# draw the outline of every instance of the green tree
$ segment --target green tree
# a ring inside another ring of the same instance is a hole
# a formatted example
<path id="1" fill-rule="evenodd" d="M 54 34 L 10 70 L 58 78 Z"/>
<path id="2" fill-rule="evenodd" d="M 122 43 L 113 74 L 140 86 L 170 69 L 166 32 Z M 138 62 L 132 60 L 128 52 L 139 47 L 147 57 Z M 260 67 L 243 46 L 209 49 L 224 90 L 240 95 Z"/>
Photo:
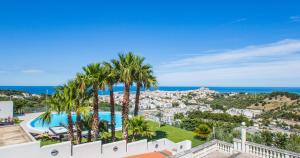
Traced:
<path id="1" fill-rule="evenodd" d="M 178 113 L 174 114 L 174 119 L 179 119 L 180 120 L 184 118 L 184 117 L 183 113 Z"/>
<path id="2" fill-rule="evenodd" d="M 300 152 L 300 136 L 298 134 L 294 133 L 295 134 L 291 134 L 288 140 L 286 147 L 286 149 L 294 152 Z"/>
<path id="3" fill-rule="evenodd" d="M 277 148 L 284 149 L 285 149 L 288 138 L 287 134 L 280 133 L 276 133 L 274 139 L 274 144 Z"/>
<path id="4" fill-rule="evenodd" d="M 118 72 L 114 66 L 116 66 L 110 63 L 106 62 L 104 63 L 105 67 L 105 72 L 106 76 L 105 81 L 108 86 L 109 86 L 110 98 L 110 103 L 111 121 L 111 131 L 112 141 L 114 142 L 116 140 L 115 135 L 115 105 L 114 94 L 113 85 L 118 83 L 119 81 L 119 76 Z"/>
<path id="5" fill-rule="evenodd" d="M 206 140 L 210 135 L 212 131 L 209 127 L 209 126 L 205 124 L 201 124 L 195 129 L 194 133 L 195 131 L 196 136 L 200 138 L 201 139 L 202 139 Z"/>
<path id="6" fill-rule="evenodd" d="M 54 112 L 60 113 L 62 112 L 66 112 L 67 114 L 67 118 L 68 126 L 67 124 L 68 131 L 68 135 L 69 141 L 73 142 L 74 140 L 74 136 L 73 123 L 71 115 L 71 113 L 73 109 L 73 103 L 71 99 L 73 94 L 67 85 L 66 85 L 56 88 L 54 95 L 50 98 L 49 99 L 48 104 L 49 102 L 49 106 L 46 112 L 43 113 L 40 117 L 43 122 L 43 123 L 47 123 L 51 122 L 51 113 Z"/>
<path id="7" fill-rule="evenodd" d="M 104 89 L 104 78 L 105 76 L 103 68 L 100 63 L 92 63 L 94 64 L 90 64 L 83 68 L 84 71 L 86 76 L 87 76 L 88 82 L 91 87 L 93 91 L 93 131 L 93 139 L 94 141 L 98 139 L 99 133 L 99 113 L 98 115 L 99 109 L 99 104 L 98 106 L 99 101 L 98 96 L 98 92 L 99 88 L 102 89 Z"/>
<path id="8" fill-rule="evenodd" d="M 72 99 L 73 99 L 75 105 L 74 106 L 74 110 L 76 114 L 76 119 L 75 123 L 76 127 L 76 143 L 79 144 L 81 143 L 82 137 L 82 128 L 81 115 L 89 113 L 89 110 L 88 105 L 86 102 L 90 97 L 90 93 L 87 88 L 86 85 L 87 79 L 85 75 L 81 74 L 77 74 L 75 79 L 68 85 L 71 89 L 73 91 L 72 93 L 74 94 Z"/>
<path id="9" fill-rule="evenodd" d="M 135 56 L 134 59 L 135 66 L 134 67 L 134 80 L 136 83 L 136 94 L 134 112 L 134 116 L 137 116 L 138 114 L 139 108 L 139 104 L 141 87 L 149 88 L 157 85 L 156 77 L 153 75 L 152 66 L 148 64 L 144 64 L 144 62 L 145 58 L 140 56 Z"/>
<path id="10" fill-rule="evenodd" d="M 124 85 L 123 99 L 122 104 L 122 127 L 123 139 L 127 141 L 126 142 L 128 141 L 128 126 L 126 125 L 128 121 L 129 105 L 130 91 L 130 87 L 132 84 L 134 80 L 134 70 L 135 62 L 134 64 L 135 55 L 131 52 L 130 52 L 126 54 L 119 54 L 119 57 L 117 61 L 116 59 L 112 60 L 112 62 L 114 65 L 118 74 L 119 74 L 120 80 Z"/>
<path id="11" fill-rule="evenodd" d="M 265 130 L 260 133 L 262 142 L 264 145 L 271 146 L 273 143 L 273 135 L 270 131 L 266 130 Z"/>
<path id="12" fill-rule="evenodd" d="M 132 133 L 132 141 L 135 141 L 135 138 L 138 136 L 146 136 L 148 137 L 152 135 L 150 128 L 150 127 L 147 122 L 144 118 L 143 116 L 136 116 L 128 120 L 128 127 L 129 129 Z"/>
<path id="13" fill-rule="evenodd" d="M 83 129 L 87 131 L 88 131 L 87 136 L 87 141 L 90 142 L 91 142 L 92 136 L 92 132 L 91 134 L 92 128 L 93 119 L 92 115 L 88 114 L 84 114 L 86 115 L 83 115 L 81 122 L 83 126 Z"/>

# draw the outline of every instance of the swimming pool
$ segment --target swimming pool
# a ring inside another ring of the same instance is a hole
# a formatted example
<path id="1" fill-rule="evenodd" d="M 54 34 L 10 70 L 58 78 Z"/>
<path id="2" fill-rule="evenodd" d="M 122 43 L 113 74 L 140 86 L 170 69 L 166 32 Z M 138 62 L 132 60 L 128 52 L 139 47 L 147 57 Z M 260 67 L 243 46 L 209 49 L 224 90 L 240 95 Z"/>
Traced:
<path id="1" fill-rule="evenodd" d="M 67 125 L 67 117 L 66 113 L 62 113 L 60 114 L 51 114 L 51 121 L 52 122 L 43 124 L 41 120 L 42 119 L 37 118 L 33 119 L 29 124 L 30 127 L 35 129 L 38 130 L 43 131 L 47 131 L 49 128 L 50 127 L 60 126 L 61 123 L 65 125 Z M 121 128 L 122 126 L 122 124 L 121 113 L 117 112 L 116 114 L 115 112 L 115 117 L 116 129 Z M 105 120 L 109 122 L 110 122 L 111 119 L 110 112 L 99 112 L 99 116 L 100 120 Z M 72 114 L 72 119 L 74 123 L 76 119 L 76 114 Z"/>

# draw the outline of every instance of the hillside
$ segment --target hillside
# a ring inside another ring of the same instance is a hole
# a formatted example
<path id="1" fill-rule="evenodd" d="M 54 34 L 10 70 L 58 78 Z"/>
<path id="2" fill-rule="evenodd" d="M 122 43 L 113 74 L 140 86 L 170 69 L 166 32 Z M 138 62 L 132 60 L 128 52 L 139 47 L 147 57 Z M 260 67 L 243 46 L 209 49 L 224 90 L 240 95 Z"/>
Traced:
<path id="1" fill-rule="evenodd" d="M 277 96 L 279 97 L 267 98 L 262 101 L 258 103 L 253 104 L 247 108 L 249 109 L 260 110 L 269 111 L 274 109 L 279 108 L 286 105 L 286 106 L 290 106 L 298 102 L 296 101 L 298 100 L 292 100 L 292 99 L 285 96 Z"/>

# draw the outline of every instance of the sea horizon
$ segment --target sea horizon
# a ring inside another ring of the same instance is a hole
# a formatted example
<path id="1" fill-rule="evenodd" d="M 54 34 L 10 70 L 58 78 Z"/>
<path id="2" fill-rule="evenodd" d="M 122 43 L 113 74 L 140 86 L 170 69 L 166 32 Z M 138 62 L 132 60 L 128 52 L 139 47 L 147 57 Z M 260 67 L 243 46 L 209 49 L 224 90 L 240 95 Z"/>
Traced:
<path id="1" fill-rule="evenodd" d="M 159 86 L 158 88 L 142 89 L 142 91 L 148 90 L 153 91 L 153 90 L 168 91 L 182 91 L 195 90 L 203 87 L 216 91 L 220 93 L 269 93 L 277 91 L 281 91 L 300 94 L 300 87 L 249 87 L 245 86 L 241 87 L 236 87 L 214 86 Z M 53 94 L 56 87 L 59 87 L 57 86 L 0 86 L 0 90 L 14 90 L 21 91 L 34 94 Z M 123 92 L 123 86 L 114 86 L 114 92 L 119 93 Z M 108 95 L 109 93 L 108 89 L 104 89 L 106 90 L 101 90 L 99 91 L 99 95 Z M 136 87 L 132 85 L 131 90 L 131 92 L 135 92 Z"/>

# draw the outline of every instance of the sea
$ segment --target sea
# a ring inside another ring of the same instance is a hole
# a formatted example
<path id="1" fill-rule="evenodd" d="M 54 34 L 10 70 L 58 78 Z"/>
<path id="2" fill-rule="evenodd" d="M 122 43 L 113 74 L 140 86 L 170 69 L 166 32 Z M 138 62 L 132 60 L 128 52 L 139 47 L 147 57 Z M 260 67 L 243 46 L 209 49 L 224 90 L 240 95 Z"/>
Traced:
<path id="1" fill-rule="evenodd" d="M 295 93 L 300 94 L 300 87 L 206 87 L 211 90 L 218 91 L 216 92 L 223 93 L 270 93 L 276 91 L 281 91 Z M 0 86 L 0 90 L 12 90 L 23 91 L 28 93 L 37 94 L 50 94 L 50 95 L 54 93 L 56 86 Z M 202 87 L 193 87 L 173 86 L 161 86 L 157 88 L 151 88 L 147 90 L 151 90 L 170 91 L 180 91 L 195 90 L 200 88 Z M 113 90 L 117 93 L 122 93 L 124 87 L 120 86 L 115 86 Z M 109 93 L 108 89 L 101 91 L 99 91 L 99 95 L 108 95 Z M 131 88 L 131 92 L 134 93 L 136 89 L 136 87 L 132 86 Z M 146 89 L 142 89 L 143 92 Z"/>

